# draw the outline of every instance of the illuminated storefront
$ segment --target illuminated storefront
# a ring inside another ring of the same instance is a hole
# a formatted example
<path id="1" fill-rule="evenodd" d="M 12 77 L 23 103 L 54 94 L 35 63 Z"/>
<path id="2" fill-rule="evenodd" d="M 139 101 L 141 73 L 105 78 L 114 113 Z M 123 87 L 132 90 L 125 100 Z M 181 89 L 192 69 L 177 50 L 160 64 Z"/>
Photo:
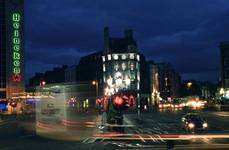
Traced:
<path id="1" fill-rule="evenodd" d="M 138 91 L 140 88 L 140 55 L 137 53 L 121 53 L 117 54 L 108 54 L 103 56 L 103 69 L 104 73 L 103 80 L 106 85 L 111 88 L 114 93 L 119 91 L 120 90 L 129 90 Z"/>
<path id="2" fill-rule="evenodd" d="M 133 39 L 133 34 L 132 30 L 125 30 L 124 33 L 124 37 L 120 38 L 111 38 L 109 35 L 109 30 L 106 26 L 106 28 L 104 28 L 104 55 L 102 56 L 103 66 L 103 72 L 104 94 L 107 95 L 111 95 L 116 93 L 120 91 L 133 91 L 134 93 L 138 93 L 140 89 L 140 54 L 138 51 L 136 42 L 134 38 Z"/>

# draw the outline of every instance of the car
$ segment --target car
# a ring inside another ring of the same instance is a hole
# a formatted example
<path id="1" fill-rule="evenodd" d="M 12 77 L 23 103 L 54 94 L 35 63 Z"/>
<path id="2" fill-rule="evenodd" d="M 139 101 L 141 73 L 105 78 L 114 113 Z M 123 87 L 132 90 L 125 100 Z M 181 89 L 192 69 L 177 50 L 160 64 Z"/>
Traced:
<path id="1" fill-rule="evenodd" d="M 189 131 L 194 132 L 207 130 L 208 126 L 208 124 L 206 120 L 200 115 L 196 113 L 189 113 L 185 115 L 181 118 L 181 123 L 183 128 L 187 131 Z"/>

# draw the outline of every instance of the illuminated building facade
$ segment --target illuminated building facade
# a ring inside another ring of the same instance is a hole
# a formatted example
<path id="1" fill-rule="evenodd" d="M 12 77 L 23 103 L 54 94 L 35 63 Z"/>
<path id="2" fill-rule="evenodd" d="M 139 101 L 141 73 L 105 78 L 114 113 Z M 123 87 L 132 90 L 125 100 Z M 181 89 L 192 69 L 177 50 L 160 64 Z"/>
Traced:
<path id="1" fill-rule="evenodd" d="M 105 95 L 113 94 L 122 90 L 139 91 L 140 89 L 140 55 L 138 51 L 136 42 L 133 37 L 132 30 L 126 30 L 124 35 L 126 36 L 123 38 L 110 38 L 109 35 L 109 29 L 106 27 L 104 30 L 104 53 L 102 57 L 103 65 L 103 78 L 105 93 Z"/>
<path id="2" fill-rule="evenodd" d="M 156 102 L 161 99 L 168 100 L 168 98 L 175 98 L 180 96 L 180 91 L 179 91 L 181 84 L 181 78 L 179 74 L 175 72 L 175 71 L 170 63 L 159 63 L 149 62 L 150 72 L 150 89 L 152 99 Z"/>
<path id="3" fill-rule="evenodd" d="M 24 32 L 24 0 L 0 0 L 0 99 L 3 100 L 14 97 L 19 93 L 25 92 L 24 91 L 24 40 L 23 36 Z"/>

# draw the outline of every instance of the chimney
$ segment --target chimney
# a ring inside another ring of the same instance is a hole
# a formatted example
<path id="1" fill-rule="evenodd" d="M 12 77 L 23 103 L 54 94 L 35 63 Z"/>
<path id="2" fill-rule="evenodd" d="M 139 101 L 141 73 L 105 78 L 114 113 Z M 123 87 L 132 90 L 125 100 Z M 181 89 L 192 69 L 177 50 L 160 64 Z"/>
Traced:
<path id="1" fill-rule="evenodd" d="M 109 53 L 109 29 L 110 28 L 106 27 L 104 29 L 104 51 L 105 53 Z"/>

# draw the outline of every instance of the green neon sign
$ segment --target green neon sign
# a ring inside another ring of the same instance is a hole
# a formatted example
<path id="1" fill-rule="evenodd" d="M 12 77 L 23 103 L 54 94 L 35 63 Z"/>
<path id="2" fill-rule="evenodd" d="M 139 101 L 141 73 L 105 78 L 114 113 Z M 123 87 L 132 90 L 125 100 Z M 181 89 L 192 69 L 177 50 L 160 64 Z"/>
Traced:
<path id="1" fill-rule="evenodd" d="M 13 74 L 13 78 L 17 80 L 14 81 L 21 81 L 18 79 L 22 79 L 20 78 L 21 68 L 21 51 L 20 53 L 21 47 L 21 42 L 20 33 L 21 27 L 20 29 L 21 25 L 21 17 L 20 13 L 13 13 L 12 16 L 12 28 L 13 26 L 12 34 L 13 38 L 12 36 L 12 46 L 13 52 L 12 57 L 13 55 L 13 62 L 12 60 L 13 64 L 12 63 L 13 67 L 13 70 L 12 68 Z"/>

